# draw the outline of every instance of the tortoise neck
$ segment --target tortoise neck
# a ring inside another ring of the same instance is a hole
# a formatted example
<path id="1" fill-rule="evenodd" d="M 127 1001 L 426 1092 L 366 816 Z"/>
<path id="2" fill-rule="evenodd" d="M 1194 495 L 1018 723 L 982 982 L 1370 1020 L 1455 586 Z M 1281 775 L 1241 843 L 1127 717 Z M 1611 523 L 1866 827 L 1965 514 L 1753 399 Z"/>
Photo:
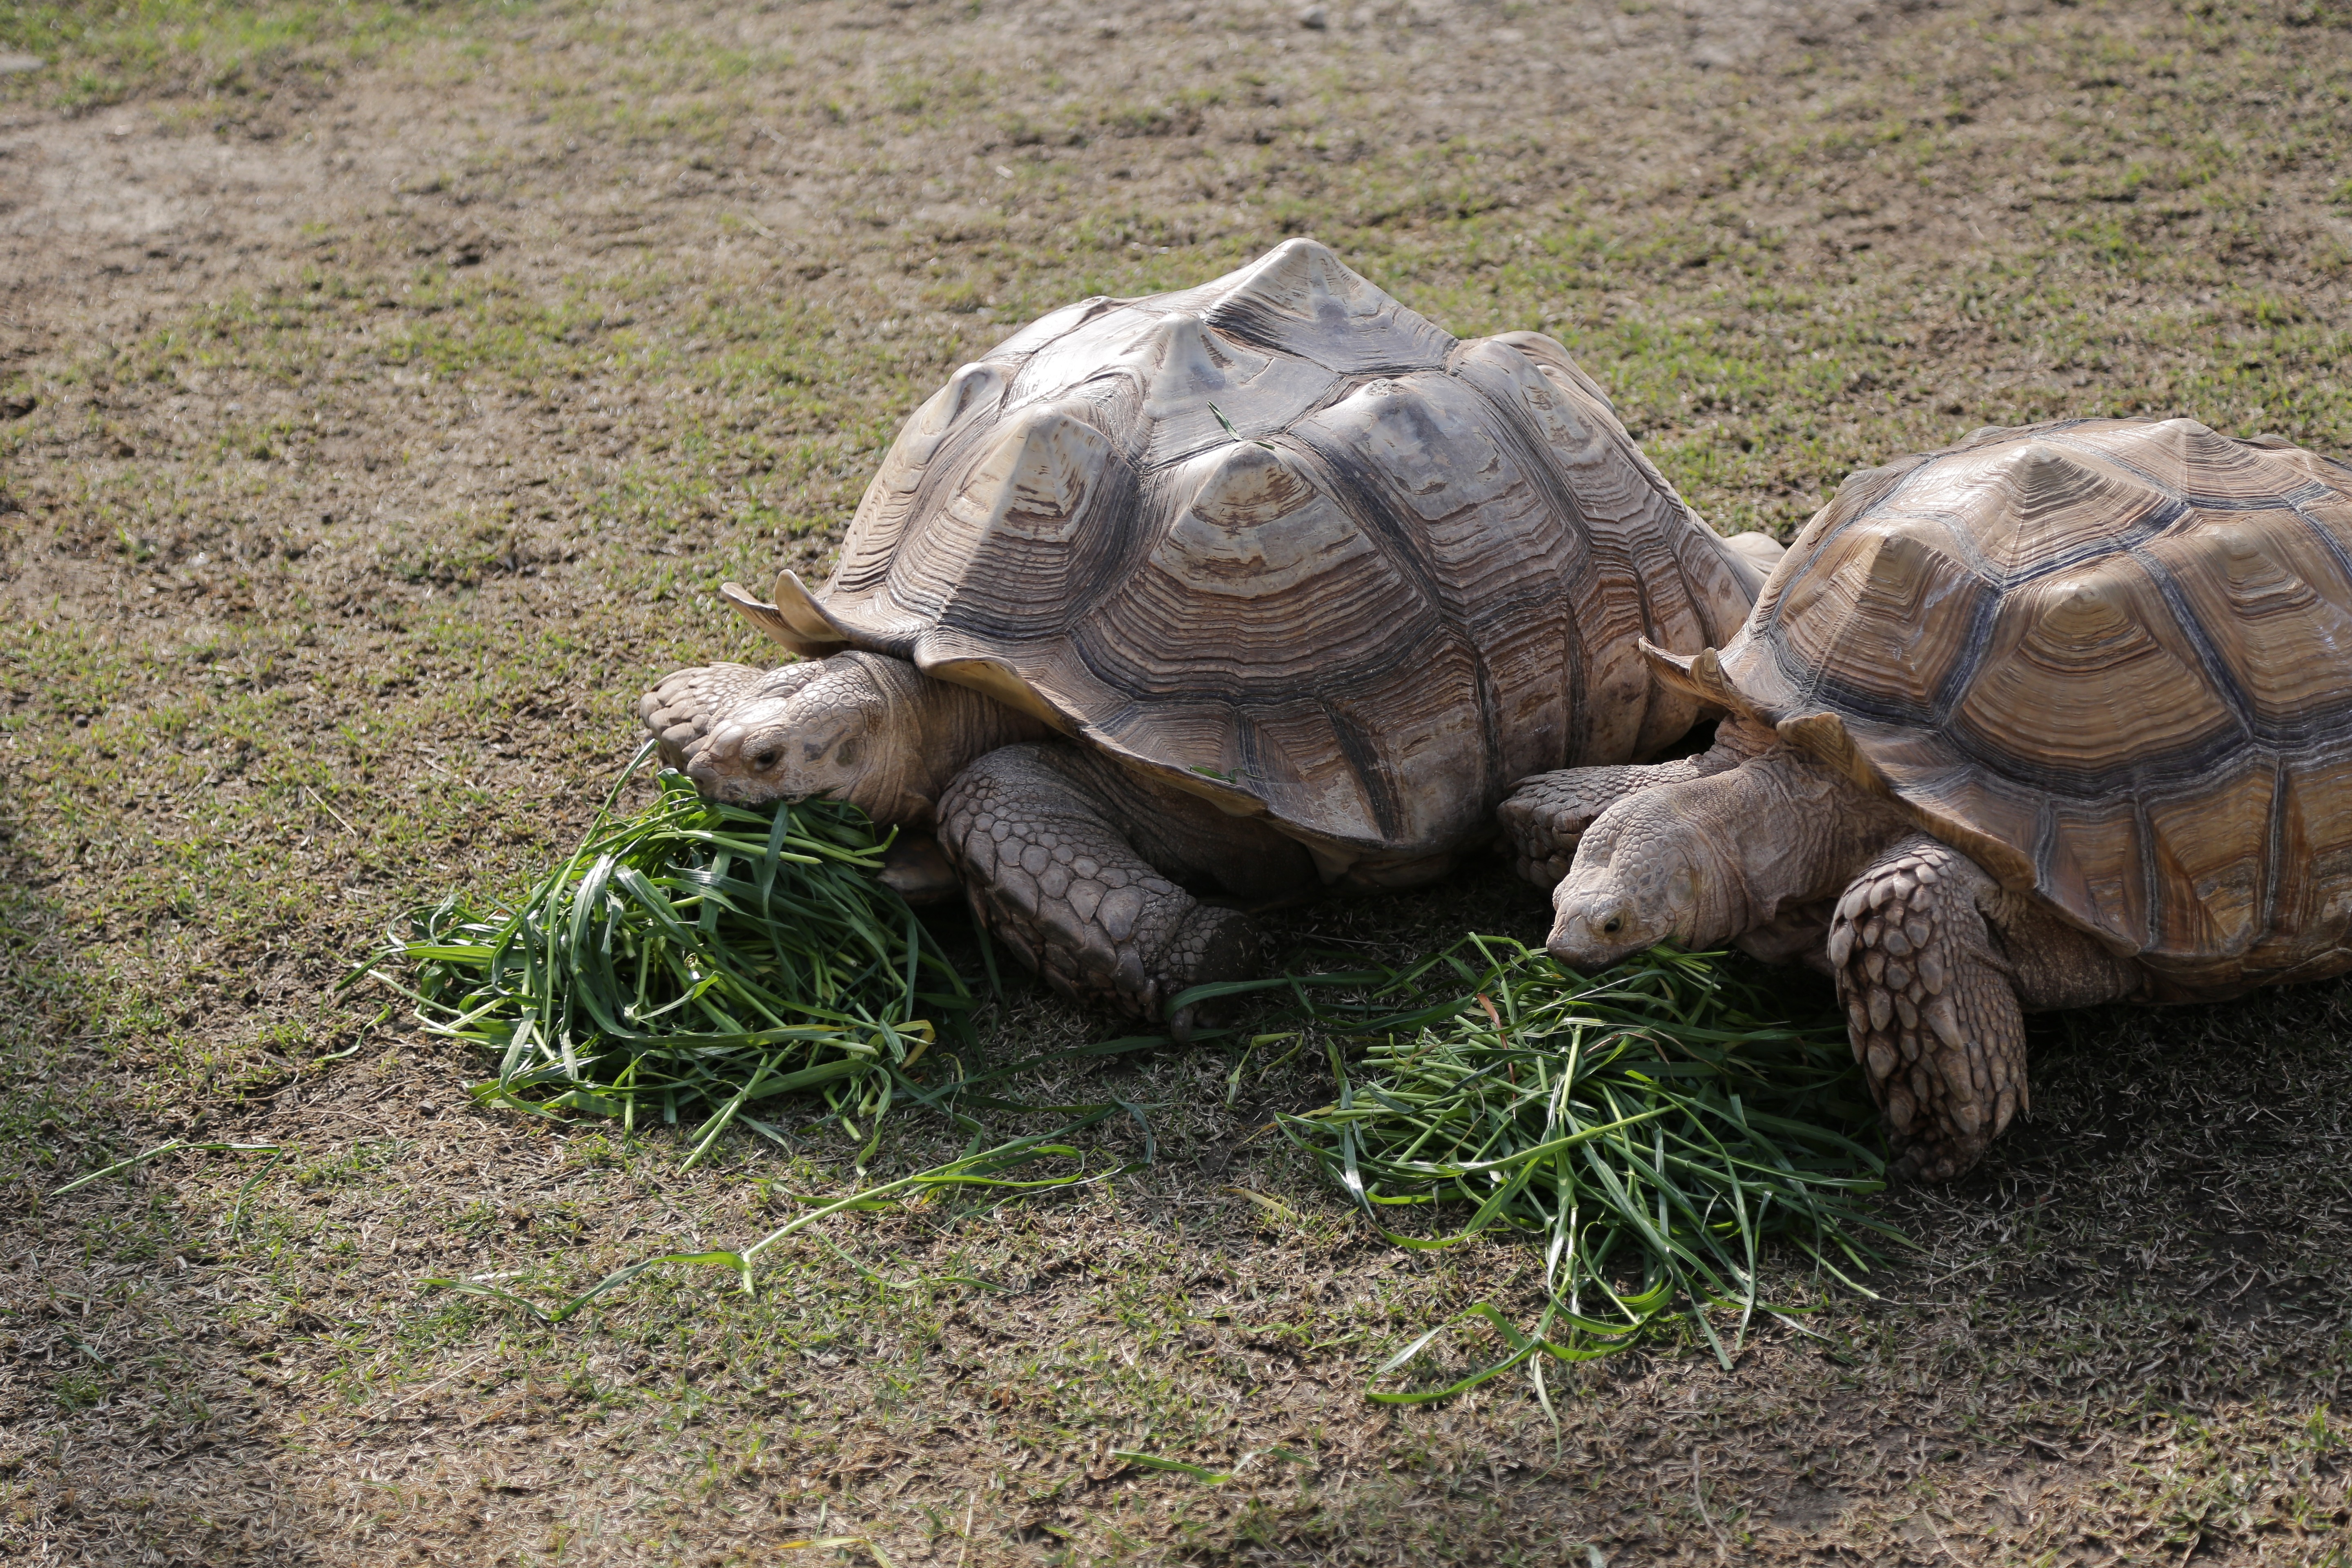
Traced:
<path id="1" fill-rule="evenodd" d="M 1790 910 L 1836 896 L 1892 840 L 1916 829 L 1889 803 L 1787 744 L 1779 744 L 1724 773 L 1695 782 L 1694 792 L 1712 786 L 1712 800 L 1685 803 L 1690 819 L 1710 825 L 1702 840 L 1717 873 L 1701 879 L 1711 890 L 1701 911 L 1699 941 L 1710 946 L 1766 924 Z"/>
<path id="2" fill-rule="evenodd" d="M 860 663 L 881 693 L 887 710 L 887 760 L 870 786 L 875 802 L 866 807 L 871 816 L 928 833 L 935 828 L 937 799 L 953 779 L 980 757 L 1008 744 L 1049 738 L 1055 733 L 1049 725 L 975 690 L 930 677 L 902 658 L 860 652 L 843 655 Z"/>

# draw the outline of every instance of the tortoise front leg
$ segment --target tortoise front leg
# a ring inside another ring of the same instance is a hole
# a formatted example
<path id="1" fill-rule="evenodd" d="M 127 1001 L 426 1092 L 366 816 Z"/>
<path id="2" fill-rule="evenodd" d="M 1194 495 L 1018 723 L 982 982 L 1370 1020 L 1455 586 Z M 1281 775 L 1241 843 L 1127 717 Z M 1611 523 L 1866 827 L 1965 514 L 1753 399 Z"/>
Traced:
<path id="1" fill-rule="evenodd" d="M 1975 1163 L 1990 1142 L 2029 1103 L 2022 1013 L 2011 963 L 1996 948 L 1985 915 L 2002 897 L 1997 884 L 1965 855 L 1927 836 L 1910 836 L 1892 845 L 1847 888 L 1832 918 L 1827 953 L 1850 1024 L 1852 1043 L 1885 1120 L 1897 1174 L 1923 1181 L 1952 1180 Z"/>
<path id="2" fill-rule="evenodd" d="M 1057 988 L 1080 999 L 1104 1002 L 1133 1016 L 1157 1020 L 1171 998 L 1193 984 L 1251 976 L 1257 968 L 1260 942 L 1254 922 L 1237 911 L 1205 906 L 1140 858 L 1112 814 L 1116 804 L 1074 768 L 1056 767 L 1049 746 L 1017 745 L 992 752 L 959 774 L 940 799 L 940 844 L 962 875 L 975 917 Z M 1189 1018 L 1171 1019 L 1181 1037 L 1189 1031 Z"/>
<path id="3" fill-rule="evenodd" d="M 1500 825 L 1514 848 L 1514 868 L 1518 875 L 1540 887 L 1552 888 L 1568 875 L 1582 836 L 1603 812 L 1624 797 L 1649 789 L 1691 782 L 1732 769 L 1769 749 L 1777 738 L 1768 728 L 1735 718 L 1727 718 L 1718 726 L 1715 743 L 1705 752 L 1657 763 L 1589 766 L 1554 771 L 1524 778 L 1496 809 Z"/>
<path id="4" fill-rule="evenodd" d="M 1560 770 L 1524 778 L 1496 809 L 1500 824 L 1513 847 L 1515 873 L 1541 888 L 1552 888 L 1570 873 L 1581 836 L 1602 813 L 1622 797 L 1648 789 L 1694 781 L 1714 772 L 1703 754 L 1654 764 L 1598 766 Z"/>

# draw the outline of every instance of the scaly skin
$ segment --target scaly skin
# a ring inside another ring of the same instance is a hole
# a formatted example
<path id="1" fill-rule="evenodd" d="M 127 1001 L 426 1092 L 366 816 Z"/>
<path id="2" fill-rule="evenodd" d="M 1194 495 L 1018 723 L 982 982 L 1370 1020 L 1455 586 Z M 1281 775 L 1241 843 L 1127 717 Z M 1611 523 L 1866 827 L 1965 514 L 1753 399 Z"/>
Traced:
<path id="1" fill-rule="evenodd" d="M 1948 1181 L 1975 1163 L 1993 1139 L 2029 1106 L 2023 1017 L 2011 966 L 1997 946 L 1983 912 L 1999 900 L 1999 886 L 1964 855 L 1923 834 L 1897 840 L 1860 873 L 1839 900 L 1828 941 L 1828 954 L 1849 1020 L 1851 1040 L 1884 1118 L 1898 1175 L 1927 1181 Z"/>
<path id="2" fill-rule="evenodd" d="M 1236 910 L 1207 907 L 1137 853 L 1083 754 L 1065 745 L 1016 745 L 992 752 L 958 776 L 942 804 L 941 846 L 962 873 L 976 917 L 1060 990 L 1141 1016 L 1160 1017 L 1171 999 L 1190 985 L 1255 974 L 1261 942 L 1255 923 Z M 1191 1019 L 1171 1019 L 1180 1037 L 1189 1033 Z"/>
<path id="3" fill-rule="evenodd" d="M 1761 726 L 1728 718 L 1719 726 L 1716 744 L 1703 753 L 1654 764 L 1610 765 L 1560 770 L 1523 778 L 1498 808 L 1499 822 L 1514 850 L 1514 870 L 1539 887 L 1554 887 L 1568 874 L 1583 835 L 1607 808 L 1629 795 L 1670 784 L 1692 782 L 1728 769 L 1770 747 L 1776 738 Z"/>

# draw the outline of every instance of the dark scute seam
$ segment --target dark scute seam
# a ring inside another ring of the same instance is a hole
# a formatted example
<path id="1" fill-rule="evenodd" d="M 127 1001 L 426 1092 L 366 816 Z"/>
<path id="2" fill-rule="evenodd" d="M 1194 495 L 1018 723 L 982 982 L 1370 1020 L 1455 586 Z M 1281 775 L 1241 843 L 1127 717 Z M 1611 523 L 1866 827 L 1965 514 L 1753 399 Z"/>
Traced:
<path id="1" fill-rule="evenodd" d="M 1804 680 L 1791 673 L 1801 668 L 1792 657 L 1778 658 L 1783 646 L 1777 637 L 1772 641 L 1777 661 L 1808 696 L 1868 720 L 1925 727 L 1948 723 L 1976 677 L 2001 605 L 2018 592 L 2041 579 L 2118 554 L 2127 554 L 2147 569 L 2196 647 L 2210 678 L 2226 668 L 2168 572 L 2138 549 L 2138 542 L 2164 531 L 2186 513 L 2181 502 L 2167 500 L 2150 508 L 2124 535 L 2102 540 L 2014 573 L 1994 584 L 1969 572 L 1979 586 L 1962 654 L 1926 707 L 1841 679 L 1825 665 Z M 2232 676 L 2223 673 L 2215 682 L 2250 737 L 2261 732 L 2251 719 L 2252 706 Z"/>
<path id="2" fill-rule="evenodd" d="M 1264 752 L 1258 727 L 1247 712 L 1237 709 L 1232 715 L 1229 726 L 1236 752 L 1235 775 L 1245 792 L 1263 799 L 1263 785 L 1269 782 L 1264 765 Z"/>
<path id="3" fill-rule="evenodd" d="M 2205 628 L 2173 574 L 2157 558 L 2136 546 L 2127 552 L 2151 574 L 2181 631 L 2189 639 L 2209 685 L 2220 694 L 2247 739 L 2263 738 L 2264 727 L 2256 721 L 2254 704 Z"/>
<path id="4" fill-rule="evenodd" d="M 1421 552 L 1412 523 L 1399 507 L 1377 469 L 1349 448 L 1310 437 L 1303 428 L 1295 428 L 1288 434 L 1306 456 L 1346 515 L 1389 556 L 1391 564 L 1402 571 L 1444 626 L 1467 643 L 1466 628 L 1461 617 L 1454 615 Z"/>
<path id="5" fill-rule="evenodd" d="M 1560 475 L 1551 447 L 1517 400 L 1496 396 L 1475 376 L 1453 368 L 1447 375 L 1467 389 L 1500 426 L 1511 458 L 1565 527 L 1584 543 L 1599 597 L 1605 601 L 1610 593 L 1608 574 L 1602 574 L 1592 530 L 1575 494 Z M 1588 680 L 1590 661 L 1582 627 L 1573 614 L 1561 617 L 1567 630 L 1564 650 L 1571 710 L 1565 732 L 1571 750 L 1559 765 L 1570 765 L 1589 753 L 1592 706 Z M 1470 640 L 1477 668 L 1489 788 L 1497 790 L 1515 782 L 1506 777 L 1493 683 L 1481 646 L 1475 637 Z M 1557 562 L 1549 563 L 1555 592 L 1572 600 L 1568 574 Z M 1646 614 L 1646 590 L 1638 573 L 1628 573 L 1634 593 L 1642 597 Z M 1655 623 L 1644 618 L 1645 630 Z"/>
<path id="6" fill-rule="evenodd" d="M 2030 847 L 2030 857 L 2037 890 L 2051 881 L 2050 869 L 2055 859 L 2060 833 L 2056 798 L 2046 795 L 2039 800 L 2036 809 L 2033 841 Z"/>
<path id="7" fill-rule="evenodd" d="M 2303 502 L 2299 501 L 2287 508 L 2310 536 L 2314 538 L 2336 564 L 2348 598 L 2352 598 L 2352 550 L 2347 550 L 2346 542 L 2336 531 L 2312 514 Z M 2352 497 L 2337 496 L 2332 491 L 2327 493 L 2334 499 L 2344 500 Z"/>
<path id="8" fill-rule="evenodd" d="M 2135 792 L 2132 803 L 2137 847 L 2139 853 L 2144 904 L 2144 924 L 2139 945 L 2144 952 L 2158 947 L 2163 927 L 2164 901 L 2161 890 L 2163 884 L 2156 861 L 2157 835 L 2147 813 L 2147 802 Z"/>
<path id="9" fill-rule="evenodd" d="M 2263 930 L 2267 935 L 2283 932 L 2281 902 L 2286 858 L 2287 816 L 2292 778 L 2284 753 L 2272 756 L 2272 794 L 2267 829 L 2262 909 Z"/>
<path id="10" fill-rule="evenodd" d="M 1935 695 L 1932 721 L 1938 728 L 1947 723 L 1974 679 L 1989 649 L 2003 596 L 1996 588 L 1977 579 L 1977 600 L 1960 657 Z"/>
<path id="11" fill-rule="evenodd" d="M 2317 479 L 2308 479 L 2291 489 L 2248 496 L 2209 494 L 2178 487 L 2126 457 L 2077 439 L 2054 443 L 2091 455 L 2129 473 L 2159 492 L 2180 500 L 2199 511 L 2243 512 L 2291 508 L 2317 495 L 2340 494 Z"/>
<path id="12" fill-rule="evenodd" d="M 1066 643 L 1083 667 L 1101 683 L 1130 697 L 1129 706 L 1179 702 L 1202 698 L 1245 707 L 1318 693 L 1362 693 L 1374 699 L 1416 679 L 1423 666 L 1416 656 L 1427 646 L 1428 638 L 1408 639 L 1391 637 L 1368 646 L 1374 651 L 1339 670 L 1323 669 L 1272 689 L 1264 679 L 1254 679 L 1249 671 L 1187 671 L 1182 686 L 1154 685 L 1142 679 L 1144 672 L 1120 652 L 1096 642 L 1090 626 L 1083 624 L 1073 629 Z M 1433 635 L 1453 636 L 1452 627 L 1442 625 L 1431 628 Z"/>
<path id="13" fill-rule="evenodd" d="M 1075 552 L 1090 532 L 1102 530 L 1114 535 L 1105 545 L 1084 552 L 1091 563 L 1069 587 L 1058 624 L 1048 628 L 1033 620 L 1010 621 L 982 609 L 964 593 L 961 583 L 950 592 L 937 620 L 940 623 L 999 647 L 1067 639 L 1079 615 L 1112 587 L 1127 553 L 1137 514 L 1140 477 L 1124 457 L 1113 451 L 1106 471 L 1091 477 L 1079 501 L 1076 538 L 1064 552 Z"/>
<path id="14" fill-rule="evenodd" d="M 1965 695 L 1987 649 L 2003 595 L 1973 574 L 1968 574 L 1976 584 L 1976 600 L 1961 656 L 1925 705 L 1852 682 L 1832 673 L 1825 661 L 1820 669 L 1807 672 L 1812 679 L 1802 685 L 1808 700 L 1832 707 L 1850 716 L 1891 724 L 1927 728 L 1942 726 Z M 1784 668 L 1797 668 L 1794 657 L 1780 658 L 1786 645 L 1777 637 L 1769 645 Z"/>
<path id="15" fill-rule="evenodd" d="M 1976 764 L 2002 778 L 2036 790 L 2094 803 L 2136 790 L 2146 777 L 2201 778 L 2245 753 L 2249 738 L 2224 729 L 2200 742 L 2162 752 L 2137 752 L 2124 765 L 2092 769 L 2068 768 L 2031 761 L 1996 738 L 1979 738 L 1972 727 L 1957 723 L 1943 728 L 1938 737 Z M 2352 739 L 2352 714 L 2347 714 L 2336 735 L 2323 739 Z"/>

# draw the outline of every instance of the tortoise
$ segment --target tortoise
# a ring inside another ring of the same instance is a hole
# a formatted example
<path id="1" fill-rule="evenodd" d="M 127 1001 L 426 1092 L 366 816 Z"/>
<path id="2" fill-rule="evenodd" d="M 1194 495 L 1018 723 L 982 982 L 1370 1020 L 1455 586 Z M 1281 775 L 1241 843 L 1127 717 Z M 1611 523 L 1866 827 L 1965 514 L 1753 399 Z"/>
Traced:
<path id="1" fill-rule="evenodd" d="M 1956 447 L 1853 476 L 1794 542 L 1740 632 L 1719 653 L 1643 648 L 1660 679 L 1728 711 L 1709 752 L 1648 770 L 1573 771 L 1531 782 L 1500 810 L 1527 871 L 1559 881 L 1549 949 L 1569 965 L 1597 966 L 1663 940 L 1805 959 L 1832 973 L 1902 1175 L 1937 1181 L 1961 1174 L 2029 1103 L 2022 1012 L 2121 1000 L 2194 1002 L 2342 972 L 2352 957 L 2352 468 L 2265 436 L 2245 442 L 2177 418 L 2085 420 L 1979 432 Z"/>
<path id="2" fill-rule="evenodd" d="M 1520 776 L 1574 762 L 1626 761 L 1661 749 L 1690 728 L 1702 702 L 1643 666 L 1638 638 L 1693 653 L 1737 627 L 1779 546 L 1759 534 L 1736 548 L 1708 529 L 1641 454 L 1599 389 L 1551 339 L 1523 331 L 1458 342 L 1307 239 L 1294 239 L 1232 274 L 1181 293 L 1084 300 L 1039 320 L 958 372 L 907 421 L 863 497 L 826 584 L 814 592 L 787 569 L 767 602 L 730 583 L 721 595 L 802 661 L 770 669 L 725 663 L 673 673 L 641 700 L 640 718 L 708 795 L 742 803 L 834 795 L 937 844 L 946 855 L 900 857 L 890 879 L 911 895 L 963 888 L 983 925 L 1064 991 L 1151 1018 L 1188 985 L 1252 973 L 1258 942 L 1249 909 L 1320 887 L 1407 887 L 1436 877 L 1465 847 L 1495 840 L 1494 806 Z"/>

